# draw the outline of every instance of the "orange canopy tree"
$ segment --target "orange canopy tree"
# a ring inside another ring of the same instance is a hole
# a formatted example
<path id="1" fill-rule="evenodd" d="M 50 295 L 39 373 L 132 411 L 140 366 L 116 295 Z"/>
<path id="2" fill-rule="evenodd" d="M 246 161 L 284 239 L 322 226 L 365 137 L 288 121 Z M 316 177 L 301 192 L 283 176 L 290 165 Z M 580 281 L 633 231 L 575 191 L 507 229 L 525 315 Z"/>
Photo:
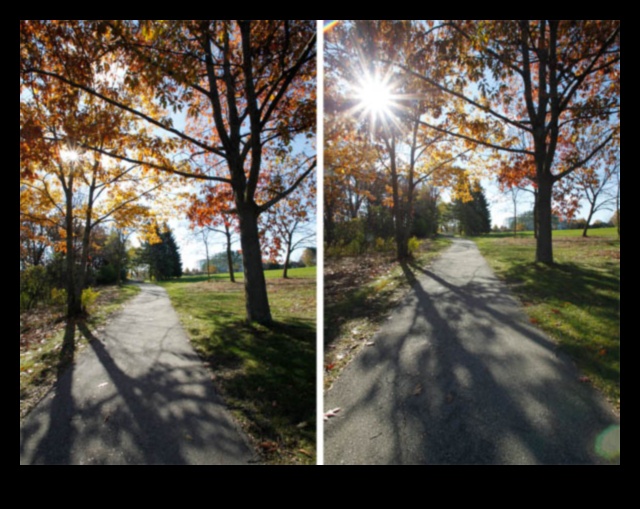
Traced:
<path id="1" fill-rule="evenodd" d="M 133 115 L 100 101 L 45 74 L 22 73 L 21 66 L 20 95 L 20 197 L 21 238 L 24 232 L 35 241 L 40 240 L 34 235 L 46 229 L 54 233 L 61 241 L 52 247 L 65 253 L 65 272 L 67 299 L 67 316 L 72 317 L 83 313 L 81 296 L 86 284 L 92 236 L 98 226 L 111 222 L 121 227 L 139 227 L 152 221 L 150 212 L 143 199 L 153 199 L 164 181 L 158 175 L 146 173 L 138 164 L 125 164 L 121 161 L 104 155 L 115 149 L 134 155 L 138 152 L 138 142 L 144 143 L 145 136 Z M 100 76 L 91 72 L 94 85 L 99 86 Z M 24 49 L 21 30 L 21 64 Z M 94 151 L 84 150 L 84 147 L 95 147 Z"/>
<path id="2" fill-rule="evenodd" d="M 437 55 L 438 62 L 447 62 L 451 70 L 441 77 L 425 74 L 405 64 L 404 71 L 411 76 L 418 76 L 431 86 L 449 96 L 456 104 L 456 109 L 448 114 L 452 125 L 444 129 L 425 120 L 423 124 L 455 136 L 479 147 L 485 147 L 500 152 L 509 160 L 514 171 L 502 178 L 512 178 L 514 185 L 529 177 L 536 191 L 536 214 L 538 225 L 536 262 L 553 263 L 551 227 L 552 223 L 552 192 L 557 182 L 589 164 L 602 151 L 619 142 L 620 120 L 620 20 L 445 20 L 434 25 L 425 42 L 425 49 Z"/>
<path id="3" fill-rule="evenodd" d="M 155 138 L 146 143 L 147 155 L 138 159 L 117 150 L 111 151 L 112 155 L 159 170 L 206 181 L 231 188 L 239 224 L 244 266 L 247 319 L 267 323 L 272 320 L 263 271 L 258 225 L 259 216 L 295 189 L 315 169 L 315 157 L 311 157 L 291 186 L 267 201 L 259 202 L 259 192 L 265 150 L 293 151 L 301 136 L 312 136 L 315 125 L 316 20 L 111 20 L 59 21 L 21 20 L 21 31 L 29 43 L 23 55 L 21 48 L 21 73 L 47 75 L 132 114 L 146 122 Z M 120 94 L 98 89 L 88 80 L 85 71 L 106 62 L 120 73 L 128 90 L 138 93 L 139 101 L 124 100 Z M 183 150 L 181 159 L 158 149 L 167 138 Z M 200 120 L 200 130 L 186 129 L 184 117 Z M 42 64 L 55 59 L 59 64 L 54 69 Z M 44 62 L 38 55 L 47 52 Z"/>

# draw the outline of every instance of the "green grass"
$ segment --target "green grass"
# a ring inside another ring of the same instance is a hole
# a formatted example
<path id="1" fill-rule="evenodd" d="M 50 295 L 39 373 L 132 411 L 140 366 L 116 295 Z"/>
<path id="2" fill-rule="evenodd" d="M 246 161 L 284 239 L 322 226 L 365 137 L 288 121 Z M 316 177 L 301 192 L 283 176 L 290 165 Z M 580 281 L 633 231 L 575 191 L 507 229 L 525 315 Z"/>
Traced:
<path id="1" fill-rule="evenodd" d="M 75 324 L 67 324 L 62 308 L 42 306 L 21 315 L 20 348 L 20 414 L 21 420 L 52 387 L 58 377 L 72 360 L 77 349 L 83 345 L 83 335 L 76 329 Z M 97 288 L 98 296 L 96 303 L 90 308 L 88 316 L 81 318 L 88 328 L 94 330 L 102 326 L 112 313 L 120 309 L 123 303 L 140 292 L 140 287 L 132 285 L 125 285 L 121 287 L 113 286 Z M 66 355 L 70 349 L 71 355 Z"/>
<path id="2" fill-rule="evenodd" d="M 555 264 L 551 266 L 534 263 L 535 253 L 535 240 L 531 231 L 514 238 L 503 234 L 474 238 L 482 253 L 499 276 L 505 279 L 523 303 L 530 319 L 558 342 L 562 349 L 570 354 L 584 374 L 618 407 L 620 395 L 620 242 L 615 228 L 589 230 L 589 238 L 581 238 L 581 230 L 554 231 L 553 243 Z"/>
<path id="3" fill-rule="evenodd" d="M 315 269 L 292 269 L 290 280 L 281 280 L 281 271 L 267 271 L 269 297 L 274 323 L 269 326 L 246 323 L 245 315 L 244 285 L 217 280 L 208 283 L 206 277 L 186 277 L 181 280 L 161 283 L 166 289 L 195 348 L 211 367 L 216 385 L 223 398 L 263 454 L 265 462 L 279 464 L 316 464 L 316 296 Z"/>
<path id="4" fill-rule="evenodd" d="M 316 278 L 317 268 L 315 267 L 305 267 L 299 268 L 289 269 L 288 274 L 289 279 L 295 279 L 304 278 L 302 279 Z M 209 280 L 206 274 L 205 275 L 189 276 L 184 276 L 178 281 L 185 282 L 205 282 Z M 264 273 L 266 279 L 281 279 L 283 274 L 283 269 L 266 270 Z M 230 277 L 228 273 L 221 273 L 219 274 L 213 274 L 209 277 L 212 282 L 229 282 Z M 244 280 L 244 274 L 241 272 L 236 272 L 235 277 L 236 281 L 240 282 Z"/>
<path id="5" fill-rule="evenodd" d="M 587 233 L 588 237 L 603 238 L 617 238 L 617 228 L 613 227 L 607 228 L 590 228 Z M 553 230 L 553 238 L 567 238 L 582 237 L 582 229 L 572 229 L 568 230 Z M 506 232 L 494 233 L 488 235 L 492 238 L 514 238 L 513 232 L 505 231 Z M 523 231 L 517 233 L 517 238 L 534 238 L 534 231 Z"/>

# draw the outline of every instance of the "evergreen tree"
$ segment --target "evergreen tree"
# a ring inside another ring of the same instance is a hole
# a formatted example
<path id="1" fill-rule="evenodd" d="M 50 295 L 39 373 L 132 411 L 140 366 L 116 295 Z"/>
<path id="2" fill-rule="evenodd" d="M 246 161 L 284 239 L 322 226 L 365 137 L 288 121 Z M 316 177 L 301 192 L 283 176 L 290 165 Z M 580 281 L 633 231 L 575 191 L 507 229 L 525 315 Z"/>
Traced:
<path id="1" fill-rule="evenodd" d="M 142 259 L 149 267 L 149 273 L 150 277 L 156 280 L 164 280 L 181 277 L 183 273 L 181 257 L 178 247 L 173 234 L 169 227 L 165 224 L 162 230 L 156 231 L 161 242 L 155 243 L 145 243 L 143 247 L 143 254 Z"/>
<path id="2" fill-rule="evenodd" d="M 458 200 L 454 203 L 454 214 L 459 223 L 460 232 L 472 236 L 490 232 L 491 228 L 491 219 L 488 204 L 482 188 L 479 183 L 476 183 L 471 191 L 472 200 L 465 202 Z"/>

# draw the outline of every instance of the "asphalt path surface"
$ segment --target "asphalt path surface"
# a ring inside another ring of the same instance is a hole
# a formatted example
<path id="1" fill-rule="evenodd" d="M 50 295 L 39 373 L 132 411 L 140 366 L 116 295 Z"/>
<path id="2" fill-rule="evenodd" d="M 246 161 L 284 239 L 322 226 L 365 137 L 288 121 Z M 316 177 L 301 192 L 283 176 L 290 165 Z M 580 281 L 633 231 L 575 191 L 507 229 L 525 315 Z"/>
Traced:
<path id="1" fill-rule="evenodd" d="M 248 464 L 256 459 L 247 439 L 242 433 L 216 394 L 211 382 L 211 375 L 193 350 L 164 289 L 153 285 L 141 284 L 142 291 L 107 326 L 99 338 L 93 337 L 89 345 L 78 357 L 77 362 L 60 377 L 55 388 L 25 419 L 20 425 L 20 464 Z"/>
<path id="2" fill-rule="evenodd" d="M 413 285 L 411 291 L 374 338 L 374 346 L 367 347 L 355 358 L 325 396 L 325 409 L 342 408 L 338 414 L 325 423 L 325 464 L 588 464 L 611 463 L 610 453 L 619 447 L 619 421 L 601 397 L 587 384 L 580 382 L 580 374 L 550 339 L 531 325 L 518 303 L 495 276 L 473 242 L 454 238 L 454 244 L 428 269 L 405 265 L 405 273 Z"/>

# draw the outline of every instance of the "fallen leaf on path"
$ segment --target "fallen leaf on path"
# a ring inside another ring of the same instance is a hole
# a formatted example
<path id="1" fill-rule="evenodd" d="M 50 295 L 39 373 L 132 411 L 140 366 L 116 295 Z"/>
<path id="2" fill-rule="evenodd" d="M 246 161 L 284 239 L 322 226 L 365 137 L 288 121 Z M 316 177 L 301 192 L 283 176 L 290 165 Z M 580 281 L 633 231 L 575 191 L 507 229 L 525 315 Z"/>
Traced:
<path id="1" fill-rule="evenodd" d="M 298 452 L 305 455 L 309 457 L 313 457 L 313 455 L 305 450 L 300 448 Z"/>
<path id="2" fill-rule="evenodd" d="M 326 421 L 330 419 L 328 418 L 335 417 L 341 410 L 341 408 L 337 407 L 339 408 L 335 408 L 324 414 L 324 420 Z"/>
<path id="3" fill-rule="evenodd" d="M 367 342 L 366 341 L 365 346 L 374 346 L 375 344 L 375 342 L 373 342 L 369 341 L 371 342 Z"/>
<path id="4" fill-rule="evenodd" d="M 332 364 L 327 364 L 326 367 L 325 367 L 327 371 L 330 371 L 334 369 L 335 367 L 335 363 L 330 363 Z"/>
<path id="5" fill-rule="evenodd" d="M 423 390 L 422 385 L 420 384 L 418 384 L 415 388 L 413 392 L 413 395 L 416 396 L 421 394 Z"/>

